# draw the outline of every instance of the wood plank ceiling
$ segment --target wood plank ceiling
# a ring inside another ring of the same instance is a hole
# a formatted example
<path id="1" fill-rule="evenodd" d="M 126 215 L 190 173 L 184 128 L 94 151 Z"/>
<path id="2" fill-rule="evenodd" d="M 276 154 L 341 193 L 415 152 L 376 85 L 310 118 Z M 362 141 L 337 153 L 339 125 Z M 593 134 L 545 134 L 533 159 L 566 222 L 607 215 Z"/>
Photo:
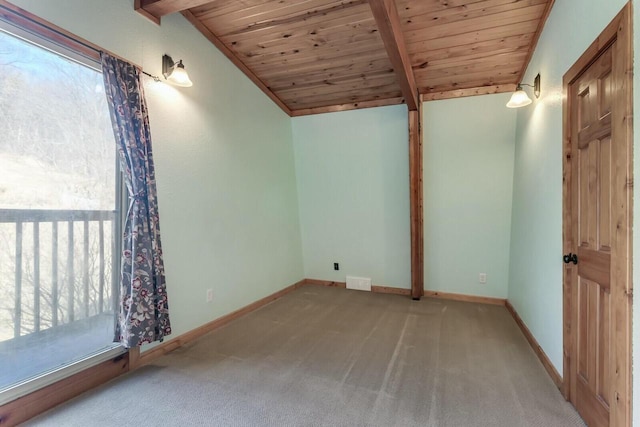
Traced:
<path id="1" fill-rule="evenodd" d="M 158 24 L 163 15 L 180 12 L 286 112 L 293 116 L 407 102 L 410 109 L 416 109 L 417 92 L 426 100 L 511 91 L 522 77 L 545 21 L 553 4 L 553 0 L 236 0 L 135 0 L 135 9 Z"/>

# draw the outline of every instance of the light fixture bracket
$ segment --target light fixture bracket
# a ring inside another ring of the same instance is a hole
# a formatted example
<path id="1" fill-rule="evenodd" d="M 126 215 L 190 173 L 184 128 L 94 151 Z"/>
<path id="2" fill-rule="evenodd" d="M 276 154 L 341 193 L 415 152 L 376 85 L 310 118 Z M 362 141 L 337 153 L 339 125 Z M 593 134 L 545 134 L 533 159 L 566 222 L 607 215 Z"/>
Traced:
<path id="1" fill-rule="evenodd" d="M 523 89 L 523 86 L 533 87 L 534 91 L 535 98 L 539 98 L 541 93 L 540 86 L 540 74 L 537 74 L 534 80 L 534 84 L 530 85 L 522 82 L 518 83 L 516 87 L 516 91 L 512 95 L 509 101 L 506 105 L 509 108 L 518 108 L 530 105 L 532 101 Z"/>
<path id="2" fill-rule="evenodd" d="M 162 58 L 162 73 L 166 80 L 171 73 L 175 64 L 175 63 L 170 56 L 165 54 Z"/>
<path id="3" fill-rule="evenodd" d="M 517 86 L 516 91 L 521 90 L 522 90 L 522 86 L 527 86 L 533 88 L 535 97 L 538 98 L 540 97 L 541 89 L 540 74 L 538 73 L 535 78 L 534 80 L 534 84 L 532 85 L 524 83 L 519 83 Z"/>
<path id="4" fill-rule="evenodd" d="M 190 79 L 181 60 L 174 62 L 170 56 L 165 54 L 162 58 L 162 72 L 164 77 L 166 81 L 176 86 L 185 87 L 191 87 L 193 84 Z"/>

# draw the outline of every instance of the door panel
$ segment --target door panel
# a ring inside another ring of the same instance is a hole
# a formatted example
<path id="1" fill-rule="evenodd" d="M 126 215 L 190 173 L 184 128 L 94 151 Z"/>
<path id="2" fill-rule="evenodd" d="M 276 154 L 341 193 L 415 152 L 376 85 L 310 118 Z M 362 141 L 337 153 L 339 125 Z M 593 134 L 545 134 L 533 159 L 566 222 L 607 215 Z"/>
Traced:
<path id="1" fill-rule="evenodd" d="M 597 356 L 600 361 L 602 368 L 598 373 L 598 378 L 596 378 L 596 395 L 602 399 L 607 408 L 609 407 L 609 399 L 611 387 L 610 384 L 611 380 L 610 375 L 610 327 L 611 323 L 610 312 L 610 294 L 608 289 L 600 289 L 599 300 L 599 312 L 602 320 L 599 323 L 600 330 L 599 331 L 600 338 Z"/>
<path id="2" fill-rule="evenodd" d="M 564 351 L 563 358 L 564 374 L 562 392 L 574 405 L 589 427 L 630 427 L 631 420 L 631 327 L 633 288 L 631 280 L 632 202 L 633 176 L 632 160 L 633 134 L 633 60 L 631 3 L 628 3 L 563 77 L 565 96 L 563 103 L 563 242 L 565 266 L 563 274 Z"/>
<path id="3" fill-rule="evenodd" d="M 589 427 L 629 427 L 631 423 L 631 325 L 633 292 L 631 256 L 632 252 L 633 134 L 633 55 L 631 7 L 630 1 L 588 48 L 564 76 L 563 85 L 566 95 L 563 102 L 563 243 L 565 266 L 563 274 L 564 349 L 563 360 L 564 375 L 562 393 L 574 405 Z"/>
<path id="4" fill-rule="evenodd" d="M 611 108 L 613 95 L 611 89 L 612 61 L 613 46 L 607 49 L 582 75 L 572 87 L 572 96 L 578 100 L 576 109 L 577 121 L 574 133 L 574 143 L 578 165 L 574 178 L 575 189 L 578 195 L 577 212 L 578 258 L 576 299 L 577 355 L 577 393 L 574 404 L 587 423 L 592 427 L 609 426 L 609 349 L 611 300 L 609 296 L 611 271 L 611 151 L 613 142 L 611 136 Z"/>
<path id="5" fill-rule="evenodd" d="M 611 186 L 611 137 L 607 136 L 600 141 L 599 168 L 599 186 L 600 190 L 599 195 L 599 249 L 608 253 L 611 252 Z"/>
<path id="6" fill-rule="evenodd" d="M 580 261 L 578 265 L 578 276 L 582 278 L 596 282 L 601 287 L 608 290 L 610 286 L 610 263 L 611 256 L 607 249 L 598 251 L 587 249 L 583 247 L 579 247 L 577 253 Z"/>

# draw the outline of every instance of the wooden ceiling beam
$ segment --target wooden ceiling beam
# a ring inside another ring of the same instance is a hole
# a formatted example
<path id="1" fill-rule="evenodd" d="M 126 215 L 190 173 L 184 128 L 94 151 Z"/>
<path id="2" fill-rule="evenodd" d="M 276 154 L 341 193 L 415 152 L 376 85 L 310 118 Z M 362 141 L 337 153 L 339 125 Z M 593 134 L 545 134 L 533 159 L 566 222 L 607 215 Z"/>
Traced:
<path id="1" fill-rule="evenodd" d="M 419 107 L 419 100 L 417 87 L 411 64 L 405 42 L 397 9 L 394 0 L 370 0 L 369 2 L 376 22 L 390 60 L 396 73 L 403 95 L 410 111 L 417 111 Z"/>
<path id="2" fill-rule="evenodd" d="M 400 97 L 393 98 L 388 98 L 380 100 L 363 101 L 343 104 L 308 108 L 293 110 L 291 116 L 294 117 L 298 117 L 308 115 L 328 113 L 352 110 L 358 109 L 371 108 L 392 105 L 398 105 L 404 103 L 404 98 Z"/>
<path id="3" fill-rule="evenodd" d="M 160 24 L 161 17 L 170 14 L 201 6 L 211 2 L 213 0 L 135 0 L 134 7 L 136 11 L 157 24 Z"/>
<path id="4" fill-rule="evenodd" d="M 506 84 L 502 85 L 482 86 L 480 87 L 450 90 L 448 91 L 432 92 L 421 94 L 419 99 L 423 102 L 465 97 L 481 95 L 494 94 L 509 92 L 514 92 L 516 89 L 516 84 Z"/>

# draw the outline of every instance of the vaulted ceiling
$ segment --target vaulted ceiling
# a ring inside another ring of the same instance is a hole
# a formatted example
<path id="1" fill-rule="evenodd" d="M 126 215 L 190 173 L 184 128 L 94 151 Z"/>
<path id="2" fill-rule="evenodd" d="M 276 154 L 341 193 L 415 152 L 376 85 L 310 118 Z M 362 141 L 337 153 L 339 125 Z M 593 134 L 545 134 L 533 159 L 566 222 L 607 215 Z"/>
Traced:
<path id="1" fill-rule="evenodd" d="M 374 106 L 408 103 L 409 109 L 416 109 L 420 98 L 427 100 L 512 91 L 523 75 L 545 21 L 553 4 L 552 0 L 235 0 L 135 0 L 136 10 L 160 25 L 161 16 L 180 12 L 288 114 L 293 116 Z"/>

